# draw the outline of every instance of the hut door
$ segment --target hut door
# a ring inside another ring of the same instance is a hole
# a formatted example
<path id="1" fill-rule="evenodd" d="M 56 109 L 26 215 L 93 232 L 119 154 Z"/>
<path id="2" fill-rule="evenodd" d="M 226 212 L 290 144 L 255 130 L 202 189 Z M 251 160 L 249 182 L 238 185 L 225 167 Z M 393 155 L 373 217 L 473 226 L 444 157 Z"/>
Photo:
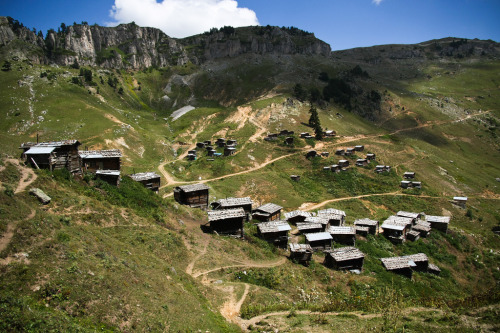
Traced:
<path id="1" fill-rule="evenodd" d="M 98 162 L 98 168 L 99 170 L 103 170 L 103 162 L 101 161 L 102 162 Z"/>

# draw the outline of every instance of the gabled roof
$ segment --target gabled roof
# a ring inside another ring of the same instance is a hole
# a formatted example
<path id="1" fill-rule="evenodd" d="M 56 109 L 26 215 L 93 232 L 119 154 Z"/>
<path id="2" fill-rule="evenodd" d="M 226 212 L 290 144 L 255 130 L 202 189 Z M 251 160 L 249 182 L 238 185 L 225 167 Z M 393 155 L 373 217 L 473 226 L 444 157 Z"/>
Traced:
<path id="1" fill-rule="evenodd" d="M 270 222 L 266 222 L 258 223 L 257 226 L 261 234 L 262 233 L 272 233 L 277 232 L 290 231 L 291 229 L 290 225 L 285 221 L 274 221 Z"/>
<path id="2" fill-rule="evenodd" d="M 60 141 L 52 141 L 36 143 L 31 142 L 23 143 L 20 148 L 33 147 L 58 147 L 74 145 L 76 144 L 78 145 L 82 144 L 77 140 L 64 140 Z"/>
<path id="3" fill-rule="evenodd" d="M 400 216 L 390 216 L 383 222 L 382 227 L 383 229 L 385 225 L 385 227 L 388 228 L 391 226 L 403 226 L 405 227 L 412 224 L 413 219 L 411 218 Z"/>
<path id="4" fill-rule="evenodd" d="M 160 178 L 160 175 L 159 175 L 154 172 L 146 172 L 144 173 L 138 173 L 129 175 L 133 180 L 138 181 L 142 181 L 152 179 Z"/>
<path id="5" fill-rule="evenodd" d="M 406 268 L 410 268 L 415 265 L 416 262 L 424 262 L 428 261 L 428 257 L 423 253 L 416 254 L 397 257 L 381 258 L 382 263 L 387 270 L 392 270 Z"/>
<path id="6" fill-rule="evenodd" d="M 317 233 L 309 233 L 305 234 L 305 237 L 308 242 L 314 241 L 327 240 L 331 240 L 333 239 L 330 233 L 326 232 L 319 232 Z"/>
<path id="7" fill-rule="evenodd" d="M 301 244 L 293 243 L 289 243 L 289 247 L 291 252 L 301 252 L 303 253 L 308 252 L 312 253 L 313 251 L 312 247 L 308 244 Z"/>
<path id="8" fill-rule="evenodd" d="M 304 221 L 304 222 L 311 223 L 316 223 L 324 225 L 328 224 L 329 222 L 328 218 L 326 218 L 322 216 L 310 216 L 312 217 L 307 217 Z"/>
<path id="9" fill-rule="evenodd" d="M 180 190 L 186 193 L 204 190 L 208 190 L 209 188 L 207 185 L 203 184 L 199 183 L 201 184 L 196 184 L 184 185 L 176 187 L 176 190 Z"/>
<path id="10" fill-rule="evenodd" d="M 30 148 L 24 153 L 27 155 L 50 154 L 56 149 L 56 147 L 41 147 L 35 146 Z"/>
<path id="11" fill-rule="evenodd" d="M 221 199 L 217 201 L 216 202 L 220 204 L 221 207 L 232 207 L 242 205 L 250 205 L 254 204 L 250 197 L 237 198 L 229 197 L 231 198 Z"/>
<path id="12" fill-rule="evenodd" d="M 257 208 L 256 211 L 261 211 L 269 214 L 273 214 L 281 210 L 283 207 L 273 203 L 267 203 Z"/>
<path id="13" fill-rule="evenodd" d="M 95 150 L 83 151 L 79 151 L 79 156 L 83 159 L 104 158 L 113 158 L 122 157 L 122 154 L 120 150 L 116 149 L 111 149 L 113 150 Z"/>
<path id="14" fill-rule="evenodd" d="M 469 199 L 466 197 L 460 197 L 456 196 L 458 197 L 453 197 L 453 200 L 458 201 L 466 201 Z"/>
<path id="15" fill-rule="evenodd" d="M 419 213 L 410 212 L 402 211 L 398 211 L 396 215 L 398 216 L 412 218 L 412 219 L 416 219 L 420 217 L 421 214 Z"/>
<path id="16" fill-rule="evenodd" d="M 355 228 L 351 226 L 330 226 L 327 231 L 331 234 L 334 235 L 355 235 Z"/>
<path id="17" fill-rule="evenodd" d="M 242 218 L 246 217 L 246 214 L 243 208 L 235 208 L 237 209 L 217 210 L 208 211 L 208 218 L 209 222 L 210 222 L 229 219 L 234 218 Z"/>
<path id="18" fill-rule="evenodd" d="M 435 216 L 427 215 L 426 217 L 426 221 L 432 223 L 444 223 L 448 224 L 450 221 L 451 217 L 449 216 Z"/>
<path id="19" fill-rule="evenodd" d="M 297 224 L 297 228 L 299 231 L 306 230 L 317 229 L 321 229 L 322 227 L 323 226 L 319 223 L 302 222 L 298 222 Z"/>
<path id="20" fill-rule="evenodd" d="M 338 214 L 344 216 L 346 216 L 346 213 L 344 211 L 336 209 L 330 208 L 328 209 L 320 210 L 317 212 L 318 216 L 329 214 Z"/>
<path id="21" fill-rule="evenodd" d="M 370 218 L 365 218 L 363 219 L 358 219 L 354 221 L 354 225 L 358 225 L 365 226 L 363 225 L 372 226 L 377 226 L 379 223 L 379 221 L 368 219 Z"/>
<path id="22" fill-rule="evenodd" d="M 357 259 L 364 258 L 364 254 L 358 249 L 354 247 L 342 247 L 344 248 L 339 248 L 327 251 L 325 252 L 328 254 L 336 261 L 343 261 Z"/>
<path id="23" fill-rule="evenodd" d="M 301 216 L 307 218 L 307 217 L 311 217 L 313 215 L 309 212 L 307 212 L 299 210 L 295 210 L 295 211 L 288 212 L 284 214 L 286 219 L 295 218 L 293 217 Z"/>

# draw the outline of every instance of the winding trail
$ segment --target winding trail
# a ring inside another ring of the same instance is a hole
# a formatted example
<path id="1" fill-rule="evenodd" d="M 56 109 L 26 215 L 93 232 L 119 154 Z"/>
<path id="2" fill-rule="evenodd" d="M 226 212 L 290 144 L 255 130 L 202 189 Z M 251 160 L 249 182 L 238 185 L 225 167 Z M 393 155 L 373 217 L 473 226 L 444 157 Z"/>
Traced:
<path id="1" fill-rule="evenodd" d="M 17 225 L 19 221 L 14 221 L 8 224 L 6 232 L 1 236 L 0 241 L 0 252 L 4 251 L 7 248 L 11 241 L 14 235 Z M 34 218 L 37 212 L 33 209 L 31 209 L 30 214 L 25 218 L 22 220 L 26 221 L 30 220 Z M 8 257 L 4 259 L 0 259 L 0 265 L 5 265 L 9 263 L 12 259 L 11 257 Z"/>

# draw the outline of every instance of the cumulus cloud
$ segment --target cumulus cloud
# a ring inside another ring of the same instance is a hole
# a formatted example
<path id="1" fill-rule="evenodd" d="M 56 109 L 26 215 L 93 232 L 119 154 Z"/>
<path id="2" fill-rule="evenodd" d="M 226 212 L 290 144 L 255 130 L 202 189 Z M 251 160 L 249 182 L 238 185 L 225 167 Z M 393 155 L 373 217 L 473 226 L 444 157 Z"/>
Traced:
<path id="1" fill-rule="evenodd" d="M 205 32 L 214 27 L 230 26 L 237 27 L 241 26 L 260 25 L 255 12 L 247 8 L 239 8 L 237 0 L 120 0 L 116 0 L 110 12 L 110 16 L 116 21 L 107 24 L 111 26 L 121 23 L 129 23 L 133 21 L 140 26 L 159 28 L 168 35 L 172 37 L 181 38 Z"/>
<path id="2" fill-rule="evenodd" d="M 373 3 L 377 5 L 381 5 L 379 4 L 384 0 L 372 0 L 372 4 Z"/>

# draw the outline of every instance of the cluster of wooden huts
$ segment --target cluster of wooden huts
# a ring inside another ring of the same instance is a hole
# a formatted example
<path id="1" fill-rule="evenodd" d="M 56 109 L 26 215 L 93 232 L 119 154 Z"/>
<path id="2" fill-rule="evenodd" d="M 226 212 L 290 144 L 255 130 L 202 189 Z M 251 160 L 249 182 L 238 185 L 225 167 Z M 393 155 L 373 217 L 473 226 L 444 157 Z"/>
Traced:
<path id="1" fill-rule="evenodd" d="M 66 169 L 73 174 L 93 173 L 97 178 L 114 185 L 119 186 L 121 175 L 121 161 L 122 155 L 121 151 L 117 149 L 105 150 L 79 150 L 81 143 L 77 140 L 65 140 L 63 141 L 55 141 L 35 143 L 31 142 L 23 143 L 20 148 L 23 150 L 21 157 L 30 165 L 34 168 L 41 169 L 48 169 L 51 171 L 59 169 Z M 160 176 L 153 172 L 131 174 L 128 176 L 153 191 L 158 192 L 160 185 Z"/>
<path id="2" fill-rule="evenodd" d="M 403 174 L 403 178 L 404 178 L 400 183 L 400 187 L 404 189 L 415 188 L 419 188 L 419 190 L 422 186 L 422 183 L 419 181 L 415 181 L 416 173 L 412 171 L 410 172 L 406 172 Z"/>
<path id="3" fill-rule="evenodd" d="M 196 160 L 198 157 L 198 151 L 206 150 L 206 156 L 211 157 L 230 156 L 236 153 L 237 148 L 237 140 L 231 139 L 222 138 L 218 138 L 213 142 L 209 140 L 202 142 L 196 142 L 196 149 L 188 151 L 186 158 L 189 160 Z M 223 149 L 222 152 L 217 152 L 217 148 Z"/>
<path id="4" fill-rule="evenodd" d="M 281 137 L 285 137 L 284 142 L 285 145 L 293 145 L 294 143 L 294 138 L 295 137 L 291 136 L 295 134 L 294 131 L 291 131 L 284 129 L 286 130 L 282 130 L 278 133 L 268 133 L 266 137 L 263 139 L 266 141 L 276 141 Z"/>
<path id="5" fill-rule="evenodd" d="M 179 203 L 206 209 L 211 208 L 207 211 L 208 219 L 206 226 L 213 232 L 224 235 L 231 235 L 237 237 L 244 237 L 244 222 L 252 220 L 256 221 L 257 231 L 258 236 L 278 247 L 290 250 L 290 258 L 300 263 L 307 264 L 312 258 L 312 254 L 316 251 L 323 251 L 325 255 L 324 265 L 331 268 L 361 272 L 365 255 L 355 247 L 356 235 L 365 236 L 369 234 L 376 236 L 379 232 L 379 221 L 364 218 L 355 220 L 352 226 L 345 225 L 346 212 L 335 209 L 326 209 L 315 212 L 309 212 L 298 210 L 285 213 L 282 220 L 282 207 L 273 203 L 267 203 L 254 209 L 253 202 L 250 197 L 220 199 L 209 204 L 209 187 L 204 184 L 181 185 L 174 189 L 174 197 Z M 400 211 L 394 216 L 387 218 L 381 227 L 384 236 L 396 243 L 400 243 L 408 239 L 417 240 L 420 236 L 426 237 L 433 228 L 446 233 L 450 218 L 443 216 L 431 216 L 423 214 Z M 383 258 L 382 262 L 388 270 L 411 277 L 411 271 L 416 269 L 439 273 L 439 268 L 429 264 L 424 253 L 418 255 L 402 257 L 404 259 Z M 296 225 L 296 230 L 304 236 L 305 244 L 289 243 L 292 225 Z M 418 263 L 415 268 L 413 262 Z M 401 263 L 406 261 L 405 266 Z"/>

